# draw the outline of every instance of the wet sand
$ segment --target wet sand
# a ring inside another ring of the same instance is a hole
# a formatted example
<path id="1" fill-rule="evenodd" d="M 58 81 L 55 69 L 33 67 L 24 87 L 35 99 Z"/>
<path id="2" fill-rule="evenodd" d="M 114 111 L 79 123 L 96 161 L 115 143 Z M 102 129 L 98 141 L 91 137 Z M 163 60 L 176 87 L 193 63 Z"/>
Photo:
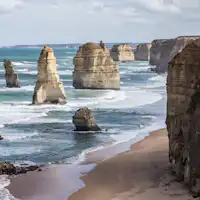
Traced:
<path id="1" fill-rule="evenodd" d="M 178 200 L 189 200 L 193 199 L 186 188 L 180 183 L 176 182 L 169 172 L 168 155 L 168 141 L 166 129 L 151 132 L 151 134 L 143 140 L 132 145 L 131 150 L 110 158 L 109 155 L 114 155 L 116 151 L 116 147 L 105 150 L 101 150 L 93 153 L 87 156 L 87 160 L 84 164 L 94 162 L 96 154 L 97 167 L 88 173 L 86 173 L 96 165 L 68 165 L 58 166 L 39 172 L 33 172 L 14 178 L 8 188 L 14 196 L 23 200 L 67 200 L 68 196 L 70 200 L 137 200 L 145 200 L 149 199 L 158 200 L 169 200 L 173 199 Z M 105 161 L 100 162 L 100 158 Z M 78 178 L 82 174 L 81 180 Z"/>

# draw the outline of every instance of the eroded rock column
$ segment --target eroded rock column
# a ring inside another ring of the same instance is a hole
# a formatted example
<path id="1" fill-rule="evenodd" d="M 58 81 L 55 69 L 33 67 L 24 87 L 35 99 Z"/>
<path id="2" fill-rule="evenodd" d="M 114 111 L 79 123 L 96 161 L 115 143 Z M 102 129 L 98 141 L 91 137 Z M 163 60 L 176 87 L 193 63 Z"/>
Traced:
<path id="1" fill-rule="evenodd" d="M 40 56 L 38 60 L 38 76 L 37 81 L 34 92 L 33 99 L 33 104 L 51 103 L 54 104 L 65 104 L 66 102 L 66 97 L 63 85 L 61 81 L 60 80 L 59 75 L 56 68 L 56 58 L 54 55 L 53 49 L 48 47 L 49 46 L 45 46 L 42 50 Z"/>

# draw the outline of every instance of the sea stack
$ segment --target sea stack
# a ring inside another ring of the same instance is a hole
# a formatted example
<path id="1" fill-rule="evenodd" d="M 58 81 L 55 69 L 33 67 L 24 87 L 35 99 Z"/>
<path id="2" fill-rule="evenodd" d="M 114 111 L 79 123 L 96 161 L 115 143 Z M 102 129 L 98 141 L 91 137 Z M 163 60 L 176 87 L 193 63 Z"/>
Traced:
<path id="1" fill-rule="evenodd" d="M 96 123 L 93 113 L 90 109 L 86 108 L 82 108 L 78 110 L 77 110 L 74 116 L 73 117 L 73 124 L 75 125 L 76 129 L 75 131 L 101 131 L 101 130 L 96 124 Z"/>
<path id="2" fill-rule="evenodd" d="M 73 87 L 77 89 L 120 89 L 120 76 L 117 63 L 114 62 L 110 55 L 109 51 L 103 42 L 102 41 L 99 45 L 95 43 L 87 43 L 80 47 L 76 55 L 73 60 L 74 65 L 73 80 Z"/>
<path id="3" fill-rule="evenodd" d="M 45 46 L 42 50 L 40 56 L 38 60 L 38 71 L 37 82 L 34 91 L 32 104 L 37 104 L 49 103 L 56 104 L 65 104 L 66 102 L 66 97 L 63 85 L 61 81 L 60 80 L 59 75 L 56 68 L 56 58 L 54 55 L 53 49 L 48 47 L 49 46 Z"/>
<path id="4" fill-rule="evenodd" d="M 150 50 L 150 65 L 153 65 L 157 67 L 154 70 L 159 73 L 163 73 L 167 72 L 167 70 L 168 64 L 177 53 L 181 52 L 184 47 L 188 44 L 195 40 L 200 38 L 200 36 L 181 36 L 174 39 L 167 39 L 155 40 L 152 42 L 152 46 Z"/>
<path id="5" fill-rule="evenodd" d="M 13 63 L 9 60 L 8 59 L 4 59 L 5 76 L 6 82 L 6 87 L 13 88 L 19 88 L 20 86 L 18 75 L 14 72 L 14 67 Z"/>
<path id="6" fill-rule="evenodd" d="M 149 61 L 150 59 L 150 52 L 151 44 L 138 44 L 135 51 L 135 60 L 142 61 Z"/>
<path id="7" fill-rule="evenodd" d="M 168 132 L 169 140 L 169 159 L 174 173 L 180 181 L 184 181 L 186 185 L 190 188 L 194 196 L 200 196 L 200 161 L 199 157 L 200 153 L 200 55 L 200 39 L 189 44 L 179 53 L 175 56 L 169 64 L 168 68 L 167 87 L 167 116 L 166 123 Z"/>
<path id="8" fill-rule="evenodd" d="M 116 44 L 118 45 L 113 45 L 112 49 L 111 50 L 111 57 L 112 57 L 114 61 L 134 61 L 135 57 L 134 58 L 134 53 L 132 47 L 128 44 Z"/>

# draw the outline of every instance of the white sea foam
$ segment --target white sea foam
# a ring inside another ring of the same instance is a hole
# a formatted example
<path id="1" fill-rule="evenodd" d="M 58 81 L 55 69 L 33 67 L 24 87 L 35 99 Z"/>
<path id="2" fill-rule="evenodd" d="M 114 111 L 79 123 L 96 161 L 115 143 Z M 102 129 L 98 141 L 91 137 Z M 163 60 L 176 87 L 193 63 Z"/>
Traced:
<path id="1" fill-rule="evenodd" d="M 6 131 L 6 132 L 4 131 L 2 135 L 2 136 L 4 139 L 5 140 L 13 141 L 25 139 L 30 138 L 39 134 L 37 131 L 31 132 L 33 133 L 21 132 L 20 133 L 17 131 L 9 131 L 11 132 Z"/>
<path id="2" fill-rule="evenodd" d="M 13 197 L 10 193 L 5 187 L 7 187 L 10 183 L 10 179 L 9 181 L 8 176 L 1 175 L 0 178 L 0 200 L 20 200 L 18 199 Z"/>
<path id="3" fill-rule="evenodd" d="M 16 92 L 29 91 L 33 91 L 34 90 L 34 86 L 32 85 L 26 85 L 28 86 L 23 86 L 19 88 L 0 88 L 0 92 Z"/>

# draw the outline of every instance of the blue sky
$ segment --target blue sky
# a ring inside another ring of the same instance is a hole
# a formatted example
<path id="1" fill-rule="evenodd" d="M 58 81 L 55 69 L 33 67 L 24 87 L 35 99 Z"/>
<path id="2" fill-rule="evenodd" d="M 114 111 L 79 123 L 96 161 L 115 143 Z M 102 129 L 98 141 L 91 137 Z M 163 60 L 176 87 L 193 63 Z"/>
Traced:
<path id="1" fill-rule="evenodd" d="M 175 37 L 179 35 L 200 35 L 200 0 L 0 0 L 0 22 L 1 26 L 0 45 L 30 44 L 61 43 L 71 43 L 92 41 L 96 42 L 100 40 L 107 42 L 149 42 L 156 38 L 166 38 Z"/>

